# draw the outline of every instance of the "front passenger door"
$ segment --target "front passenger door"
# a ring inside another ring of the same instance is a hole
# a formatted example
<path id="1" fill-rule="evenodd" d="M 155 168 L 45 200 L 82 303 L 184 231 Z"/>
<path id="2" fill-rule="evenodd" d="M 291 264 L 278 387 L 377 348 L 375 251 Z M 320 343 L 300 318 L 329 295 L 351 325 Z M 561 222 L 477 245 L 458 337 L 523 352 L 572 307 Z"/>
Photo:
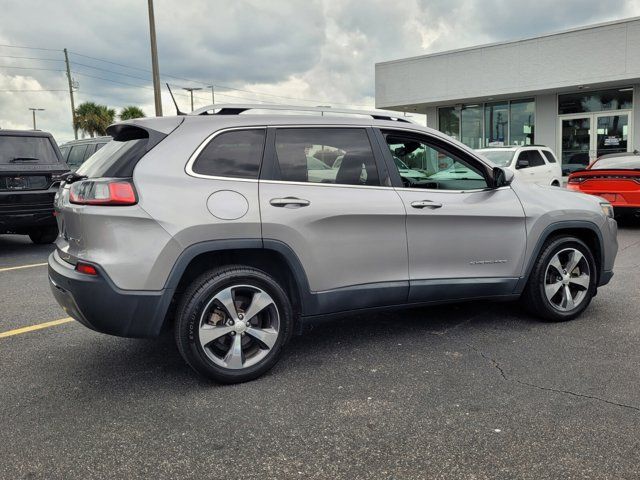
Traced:
<path id="1" fill-rule="evenodd" d="M 406 224 L 409 256 L 410 302 L 444 300 L 511 293 L 522 271 L 526 243 L 524 211 L 511 187 L 489 188 L 486 167 L 478 160 L 442 139 L 399 130 L 384 130 L 379 137 L 386 147 L 387 165 L 394 165 L 394 156 L 425 174 L 426 179 L 396 189 L 403 201 L 407 214 Z"/>

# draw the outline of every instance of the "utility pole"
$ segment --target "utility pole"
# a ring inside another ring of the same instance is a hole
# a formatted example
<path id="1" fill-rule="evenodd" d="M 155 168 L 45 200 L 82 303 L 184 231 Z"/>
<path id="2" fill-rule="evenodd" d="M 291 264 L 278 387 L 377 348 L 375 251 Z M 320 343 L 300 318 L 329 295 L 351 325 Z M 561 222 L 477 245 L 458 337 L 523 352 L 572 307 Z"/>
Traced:
<path id="1" fill-rule="evenodd" d="M 150 31 L 151 53 L 154 94 L 155 108 L 155 115 L 162 118 L 162 111 L 160 79 L 158 61 L 157 45 L 156 40 L 155 21 L 153 4 L 153 0 L 148 0 L 148 7 Z"/>
<path id="2" fill-rule="evenodd" d="M 64 48 L 64 52 L 66 67 L 66 73 L 68 78 L 68 82 L 70 97 L 72 116 L 72 127 L 74 132 L 74 136 L 77 141 L 78 135 L 76 126 L 75 115 L 75 108 L 73 90 L 73 83 L 70 70 L 70 66 L 68 56 L 68 52 L 66 48 Z"/>
<path id="3" fill-rule="evenodd" d="M 184 87 L 183 90 L 190 92 L 191 108 L 192 113 L 194 111 L 193 92 L 193 91 L 202 90 L 202 88 L 200 87 Z"/>
<path id="4" fill-rule="evenodd" d="M 215 104 L 215 99 L 214 86 L 213 84 L 207 87 L 211 88 L 212 105 L 213 104 Z"/>
<path id="5" fill-rule="evenodd" d="M 43 111 L 46 109 L 40 108 L 30 108 L 28 109 L 32 111 L 33 119 L 33 130 L 37 130 L 36 125 L 36 111 Z"/>

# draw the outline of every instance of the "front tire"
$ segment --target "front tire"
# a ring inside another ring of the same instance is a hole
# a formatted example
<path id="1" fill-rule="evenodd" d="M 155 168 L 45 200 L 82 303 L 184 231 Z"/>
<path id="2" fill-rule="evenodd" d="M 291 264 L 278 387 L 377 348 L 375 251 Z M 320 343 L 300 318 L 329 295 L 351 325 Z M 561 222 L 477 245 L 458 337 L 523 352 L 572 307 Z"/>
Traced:
<path id="1" fill-rule="evenodd" d="M 292 332 L 293 316 L 291 304 L 285 292 L 272 277 L 257 269 L 243 266 L 228 266 L 206 272 L 196 279 L 184 294 L 178 307 L 175 328 L 176 343 L 183 358 L 196 371 L 206 377 L 221 383 L 238 383 L 255 379 L 269 370 L 277 363 L 284 345 Z"/>
<path id="2" fill-rule="evenodd" d="M 529 312 L 545 320 L 556 322 L 571 320 L 580 315 L 588 306 L 596 291 L 597 267 L 592 253 L 588 246 L 580 239 L 570 236 L 562 236 L 550 239 L 545 243 L 532 271 L 523 295 L 524 304 Z"/>

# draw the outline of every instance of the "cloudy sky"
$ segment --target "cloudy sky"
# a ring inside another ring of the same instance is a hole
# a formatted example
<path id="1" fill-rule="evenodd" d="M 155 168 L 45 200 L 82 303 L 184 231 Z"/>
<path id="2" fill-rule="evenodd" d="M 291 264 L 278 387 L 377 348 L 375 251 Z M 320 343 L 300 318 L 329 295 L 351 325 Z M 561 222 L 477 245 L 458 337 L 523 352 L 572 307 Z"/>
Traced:
<path id="1" fill-rule="evenodd" d="M 183 110 L 189 110 L 189 99 L 182 87 L 203 87 L 195 95 L 195 107 L 212 103 L 209 85 L 215 84 L 216 103 L 283 103 L 367 107 L 374 106 L 374 62 L 505 40 L 517 39 L 578 26 L 640 15 L 640 0 L 606 1 L 590 0 L 293 0 L 154 0 L 161 78 L 173 86 Z M 0 128 L 31 128 L 30 106 L 47 109 L 38 113 L 38 128 L 53 132 L 59 142 L 72 139 L 70 105 L 62 49 L 69 49 L 72 75 L 77 84 L 76 103 L 91 100 L 118 109 L 131 104 L 141 106 L 148 116 L 154 114 L 150 72 L 147 2 L 143 0 L 0 0 Z M 169 95 L 163 92 L 163 108 L 166 115 L 174 112 Z"/>

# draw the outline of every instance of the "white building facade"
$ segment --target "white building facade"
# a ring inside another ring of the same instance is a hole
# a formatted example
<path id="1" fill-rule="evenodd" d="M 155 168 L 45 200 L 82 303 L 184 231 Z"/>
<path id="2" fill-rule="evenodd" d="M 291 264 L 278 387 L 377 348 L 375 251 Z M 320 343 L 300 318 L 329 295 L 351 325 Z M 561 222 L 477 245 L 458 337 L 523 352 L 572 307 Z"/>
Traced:
<path id="1" fill-rule="evenodd" d="M 377 108 L 426 114 L 428 126 L 444 132 L 473 148 L 503 145 L 541 144 L 551 147 L 562 162 L 565 173 L 583 167 L 598 156 L 607 153 L 640 149 L 640 17 L 584 27 L 528 39 L 468 48 L 452 51 L 379 63 L 375 67 L 375 92 Z"/>

